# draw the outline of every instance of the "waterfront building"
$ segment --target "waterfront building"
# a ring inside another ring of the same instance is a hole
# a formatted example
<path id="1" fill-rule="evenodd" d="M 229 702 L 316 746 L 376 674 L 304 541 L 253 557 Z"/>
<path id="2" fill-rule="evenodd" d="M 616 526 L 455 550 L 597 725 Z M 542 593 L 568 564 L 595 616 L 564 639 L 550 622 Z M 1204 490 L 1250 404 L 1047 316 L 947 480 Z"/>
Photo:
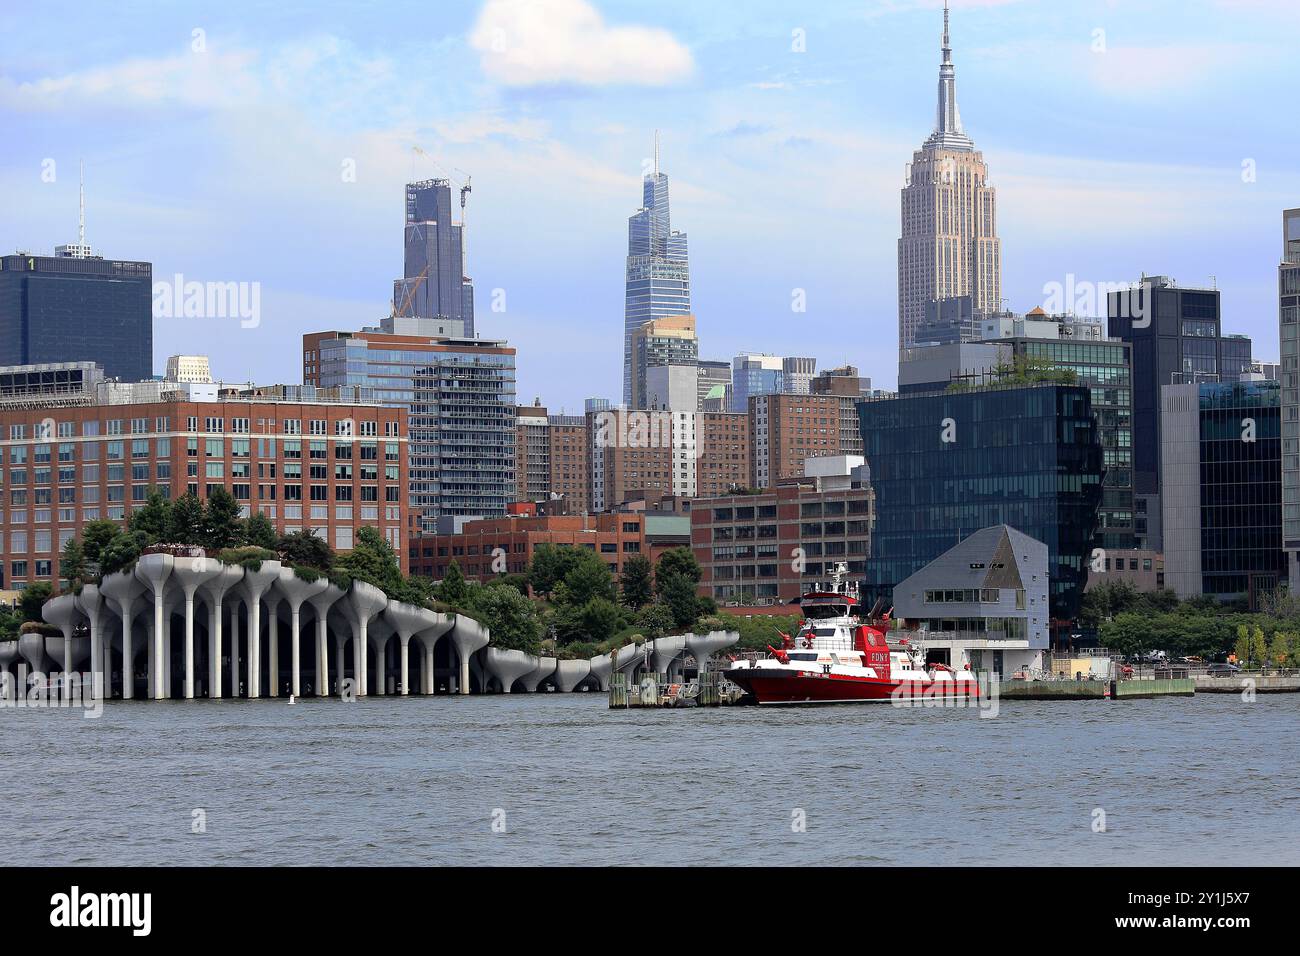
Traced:
<path id="1" fill-rule="evenodd" d="M 1222 335 L 1219 290 L 1177 286 L 1173 280 L 1163 276 L 1144 277 L 1135 287 L 1108 293 L 1108 336 L 1131 343 L 1133 442 L 1134 529 L 1136 546 L 1162 552 L 1160 485 L 1161 464 L 1160 391 L 1164 385 L 1185 382 L 1234 382 L 1251 368 L 1251 340 L 1244 336 Z"/>
<path id="2" fill-rule="evenodd" d="M 1271 596 L 1286 575 L 1281 526 L 1282 482 L 1280 385 L 1276 382 L 1236 382 L 1171 384 L 1162 387 L 1162 505 L 1164 540 L 1165 582 L 1183 598 L 1207 595 L 1225 600 L 1247 597 L 1252 610 L 1258 609 L 1260 598 Z"/>
<path id="3" fill-rule="evenodd" d="M 529 515 L 467 521 L 452 533 L 412 537 L 409 543 L 412 571 L 441 581 L 453 560 L 466 578 L 485 584 L 505 574 L 526 574 L 534 554 L 543 544 L 585 548 L 597 554 L 617 577 L 628 558 L 639 554 L 656 561 L 663 552 L 688 541 L 689 517 L 623 512 L 594 515 L 541 516 Z"/>
<path id="4" fill-rule="evenodd" d="M 588 421 L 591 510 L 601 512 L 613 510 L 629 499 L 671 497 L 690 498 L 719 494 L 744 485 L 749 481 L 750 465 L 747 416 L 725 412 L 611 409 L 587 414 Z"/>
<path id="5" fill-rule="evenodd" d="M 752 396 L 748 416 L 753 465 L 749 483 L 755 489 L 772 488 L 780 481 L 804 475 L 806 461 L 819 457 L 861 453 L 861 443 L 854 398 L 838 395 L 780 394 Z M 846 416 L 850 440 L 845 442 Z"/>
<path id="6" fill-rule="evenodd" d="M 1048 546 L 1005 524 L 976 531 L 898 584 L 893 591 L 893 613 L 924 647 L 927 662 L 1001 675 L 1041 667 L 1043 654 L 1049 646 Z"/>
<path id="7" fill-rule="evenodd" d="M 1087 581 L 1085 592 L 1105 584 L 1119 582 L 1131 584 L 1139 591 L 1150 592 L 1165 588 L 1164 558 L 1162 554 L 1144 549 L 1108 551 L 1102 558 L 1101 568 L 1096 567 L 1096 554 Z"/>
<path id="8" fill-rule="evenodd" d="M 995 190 L 987 184 L 988 170 L 983 158 L 963 128 L 957 104 L 955 74 L 949 39 L 949 15 L 945 8 L 935 127 L 920 149 L 914 152 L 901 198 L 901 234 L 898 244 L 899 348 L 915 345 L 927 303 L 969 295 L 972 313 L 992 314 L 1000 308 L 1001 294 L 1000 242 L 997 236 Z"/>
<path id="9" fill-rule="evenodd" d="M 58 581 L 58 556 L 69 539 L 79 537 L 86 523 L 106 519 L 124 524 L 155 488 L 172 501 L 189 492 L 204 501 L 220 486 L 237 500 L 245 517 L 256 511 L 268 517 L 279 534 L 309 530 L 340 552 L 350 550 L 361 526 L 375 527 L 404 558 L 407 419 L 403 410 L 368 404 L 289 400 L 263 395 L 245 398 L 225 395 L 198 401 L 179 391 L 134 404 L 104 404 L 85 392 L 78 404 L 59 403 L 69 395 L 60 383 L 46 404 L 29 391 L 16 400 L 0 399 L 0 552 L 4 557 L 0 586 L 21 587 L 36 581 Z"/>
<path id="10" fill-rule="evenodd" d="M 671 221 L 668 176 L 660 171 L 658 136 L 656 132 L 653 167 L 643 178 L 643 199 L 641 208 L 628 219 L 628 250 L 625 272 L 625 311 L 622 402 L 626 406 L 634 406 L 632 337 L 635 332 L 652 319 L 691 314 L 691 303 L 687 233 L 671 229 Z"/>
<path id="11" fill-rule="evenodd" d="M 684 411 L 695 411 L 698 407 L 698 345 L 695 316 L 689 314 L 663 317 L 649 321 L 633 331 L 631 339 L 632 361 L 632 408 L 667 407 L 650 402 L 647 390 L 648 376 L 651 369 L 666 366 L 689 367 L 692 397 L 677 407 Z"/>
<path id="12" fill-rule="evenodd" d="M 1086 579 L 1102 493 L 1103 455 L 1098 426 L 1091 404 L 1091 389 L 1084 385 L 1047 384 L 990 386 L 963 391 L 913 395 L 858 404 L 865 459 L 869 462 L 878 518 L 867 569 L 866 594 L 889 600 L 895 586 L 960 540 L 981 528 L 1006 524 L 1048 545 L 1051 615 L 1062 622 L 1074 619 Z"/>
<path id="13" fill-rule="evenodd" d="M 372 389 L 376 401 L 407 410 L 410 430 L 409 502 L 416 528 L 431 529 L 440 515 L 504 516 L 508 504 L 516 499 L 516 429 L 515 350 L 504 341 L 395 334 L 393 322 L 386 320 L 377 328 L 365 328 L 358 332 L 315 332 L 303 336 L 303 381 L 314 386 L 359 386 Z"/>
<path id="14" fill-rule="evenodd" d="M 1282 441 L 1284 546 L 1288 554 L 1288 578 L 1290 594 L 1300 594 L 1300 207 L 1283 211 L 1283 244 L 1281 261 L 1278 268 Z"/>
<path id="15" fill-rule="evenodd" d="M 846 474 L 807 476 L 760 493 L 698 499 L 691 507 L 691 547 L 703 571 L 698 593 L 723 605 L 763 605 L 791 603 L 815 583 L 828 578 L 838 562 L 847 564 L 850 576 L 861 579 L 871 544 L 874 496 L 864 466 L 845 467 Z"/>
<path id="16" fill-rule="evenodd" d="M 584 513 L 588 507 L 589 497 L 587 455 L 588 442 L 586 417 L 582 415 L 549 415 L 546 408 L 538 404 L 532 406 L 518 406 L 516 417 L 516 475 L 517 487 L 515 498 L 517 502 L 548 502 L 553 509 L 562 500 L 568 513 Z"/>
<path id="17" fill-rule="evenodd" d="M 430 179 L 406 184 L 405 190 L 404 255 L 404 277 L 394 281 L 392 315 L 403 318 L 431 320 L 442 323 L 447 335 L 473 338 L 475 333 L 473 283 L 466 273 L 466 262 L 464 213 L 469 186 L 468 181 L 460 191 L 461 223 L 453 222 L 451 184 L 448 179 Z"/>

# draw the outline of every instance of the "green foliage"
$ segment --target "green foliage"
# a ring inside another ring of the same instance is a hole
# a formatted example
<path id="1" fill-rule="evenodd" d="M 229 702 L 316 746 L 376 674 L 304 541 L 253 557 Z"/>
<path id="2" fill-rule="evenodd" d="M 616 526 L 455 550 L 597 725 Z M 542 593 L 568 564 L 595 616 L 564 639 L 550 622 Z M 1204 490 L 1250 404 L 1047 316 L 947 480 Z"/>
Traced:
<path id="1" fill-rule="evenodd" d="M 137 530 L 120 533 L 109 542 L 100 553 L 100 575 L 109 575 L 132 568 L 147 544 L 144 534 Z"/>
<path id="2" fill-rule="evenodd" d="M 203 503 L 193 493 L 187 492 L 171 504 L 165 534 L 162 540 L 173 543 L 201 546 L 204 540 L 205 512 Z"/>
<path id="3" fill-rule="evenodd" d="M 468 607 L 470 603 L 471 593 L 471 586 L 466 580 L 457 562 L 453 559 L 448 567 L 443 579 L 434 590 L 434 595 L 437 600 L 453 608 Z"/>
<path id="4" fill-rule="evenodd" d="M 1010 364 L 1002 363 L 996 366 L 985 380 L 977 385 L 961 380 L 951 382 L 946 389 L 950 392 L 960 392 L 985 387 L 1000 387 L 1046 383 L 1070 385 L 1077 384 L 1078 376 L 1074 370 L 1055 367 L 1050 360 L 1016 354 Z"/>
<path id="5" fill-rule="evenodd" d="M 81 539 L 88 565 L 92 567 L 97 567 L 101 564 L 103 552 L 122 532 L 118 524 L 110 520 L 101 519 L 90 522 L 83 526 Z"/>
<path id="6" fill-rule="evenodd" d="M 769 644 L 779 648 L 781 644 L 780 632 L 793 635 L 800 619 L 799 615 L 766 616 L 744 617 L 723 611 L 712 617 L 700 622 L 702 630 L 721 630 L 738 632 L 740 637 L 737 647 L 746 650 L 764 650 Z"/>
<path id="7" fill-rule="evenodd" d="M 475 589 L 473 596 L 473 609 L 476 618 L 489 629 L 492 646 L 523 651 L 535 655 L 538 651 L 543 630 L 543 625 L 535 604 L 515 588 L 507 585 L 495 583 Z"/>
<path id="8" fill-rule="evenodd" d="M 169 528 L 172 505 L 159 489 L 154 488 L 149 491 L 145 504 L 130 514 L 127 526 L 128 531 L 140 535 L 146 546 L 165 540 Z"/>
<path id="9" fill-rule="evenodd" d="M 280 555 L 283 561 L 298 568 L 307 567 L 322 571 L 326 571 L 334 566 L 335 556 L 333 551 L 325 540 L 309 532 L 299 531 L 284 535 L 276 541 L 274 548 Z"/>
<path id="10" fill-rule="evenodd" d="M 47 582 L 36 582 L 26 586 L 22 591 L 19 598 L 18 610 L 21 622 L 43 622 L 40 611 L 42 607 L 53 595 L 53 586 Z"/>
<path id="11" fill-rule="evenodd" d="M 244 524 L 243 538 L 247 544 L 269 550 L 275 549 L 278 543 L 278 539 L 273 525 L 267 516 L 260 512 L 253 512 Z"/>
<path id="12" fill-rule="evenodd" d="M 406 592 L 398 556 L 386 540 L 374 527 L 365 526 L 358 532 L 354 548 L 337 561 L 338 567 L 346 572 L 355 580 L 360 580 L 379 588 L 389 595 L 403 601 Z"/>
<path id="13" fill-rule="evenodd" d="M 655 639 L 665 636 L 674 626 L 675 620 L 671 611 L 664 603 L 655 603 L 644 605 L 636 619 L 636 626 L 646 638 Z"/>
<path id="14" fill-rule="evenodd" d="M 552 621 L 558 641 L 565 645 L 578 641 L 599 644 L 611 638 L 624 624 L 622 612 L 612 600 L 601 596 L 595 596 L 583 604 L 565 604 L 555 606 Z"/>
<path id="15" fill-rule="evenodd" d="M 70 538 L 65 544 L 59 560 L 59 575 L 68 581 L 69 587 L 75 591 L 79 590 L 80 586 L 87 578 L 88 572 L 84 546 L 75 538 Z"/>
<path id="16" fill-rule="evenodd" d="M 585 549 L 568 546 L 556 546 L 545 542 L 537 548 L 531 560 L 528 572 L 529 584 L 534 593 L 547 597 L 551 596 L 555 589 L 580 559 L 583 553 L 590 553 Z"/>
<path id="17" fill-rule="evenodd" d="M 260 570 L 262 562 L 278 560 L 278 554 L 272 550 L 249 545 L 224 549 L 217 553 L 217 560 L 229 565 L 239 565 L 249 570 L 256 571 Z"/>
<path id="18" fill-rule="evenodd" d="M 204 516 L 202 545 L 210 551 L 218 551 L 238 546 L 243 543 L 244 524 L 240 514 L 239 504 L 224 487 L 217 487 L 209 494 Z"/>
<path id="19" fill-rule="evenodd" d="M 620 580 L 620 595 L 623 604 L 635 610 L 639 610 L 653 599 L 653 566 L 646 556 L 637 554 L 630 557 L 625 560 Z"/>
<path id="20" fill-rule="evenodd" d="M 675 574 L 664 579 L 661 575 L 656 581 L 662 581 L 660 592 L 661 601 L 670 614 L 675 628 L 682 630 L 693 628 L 701 612 L 700 600 L 697 595 L 695 583 L 683 574 Z"/>
<path id="21" fill-rule="evenodd" d="M 555 589 L 555 600 L 559 603 L 583 605 L 596 598 L 612 602 L 616 600 L 616 590 L 613 576 L 607 564 L 594 552 L 584 548 L 572 549 L 575 556 L 560 585 Z"/>
<path id="22" fill-rule="evenodd" d="M 679 547 L 667 551 L 660 557 L 655 570 L 655 580 L 657 593 L 663 595 L 671 579 L 678 576 L 687 578 L 692 585 L 697 585 L 702 576 L 702 571 L 698 562 L 691 550 L 686 547 Z"/>

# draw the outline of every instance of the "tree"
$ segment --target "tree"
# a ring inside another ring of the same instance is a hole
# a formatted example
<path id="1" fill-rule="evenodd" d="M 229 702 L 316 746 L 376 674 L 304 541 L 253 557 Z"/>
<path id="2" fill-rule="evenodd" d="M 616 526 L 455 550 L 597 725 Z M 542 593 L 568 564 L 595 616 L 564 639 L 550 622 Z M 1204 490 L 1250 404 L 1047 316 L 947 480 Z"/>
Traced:
<path id="1" fill-rule="evenodd" d="M 59 562 L 59 573 L 61 577 L 67 580 L 70 587 L 75 590 L 85 581 L 88 575 L 84 546 L 75 538 L 70 538 L 65 544 Z"/>
<path id="2" fill-rule="evenodd" d="M 251 514 L 245 523 L 243 535 L 247 545 L 273 550 L 278 542 L 274 527 L 268 517 L 259 511 Z"/>
<path id="3" fill-rule="evenodd" d="M 285 562 L 298 567 L 305 567 L 323 571 L 331 570 L 335 562 L 334 552 L 326 541 L 314 534 L 302 531 L 288 533 L 277 540 L 274 548 Z"/>
<path id="4" fill-rule="evenodd" d="M 1274 635 L 1269 651 L 1269 663 L 1280 668 L 1286 666 L 1291 653 L 1291 648 L 1288 636 L 1285 632 L 1277 631 Z"/>
<path id="5" fill-rule="evenodd" d="M 1251 658 L 1252 662 L 1259 663 L 1261 666 L 1267 663 L 1268 657 L 1268 651 L 1264 633 L 1262 628 L 1257 625 L 1252 633 L 1251 646 Z"/>
<path id="6" fill-rule="evenodd" d="M 608 565 L 594 552 L 584 548 L 572 549 L 574 558 L 563 579 L 563 591 L 557 586 L 555 600 L 576 605 L 583 605 L 597 597 L 613 602 L 616 597 L 615 583 Z"/>
<path id="7" fill-rule="evenodd" d="M 204 542 L 205 513 L 203 504 L 195 494 L 187 491 L 172 504 L 165 536 L 166 542 L 189 545 L 200 545 Z"/>
<path id="8" fill-rule="evenodd" d="M 378 587 L 387 594 L 398 593 L 404 583 L 397 555 L 384 537 L 374 527 L 366 526 L 361 528 L 357 535 L 354 548 L 338 561 L 338 566 L 349 573 L 352 577 Z"/>
<path id="9" fill-rule="evenodd" d="M 653 570 L 651 562 L 647 557 L 638 554 L 630 557 L 625 561 L 620 580 L 620 590 L 623 603 L 634 610 L 640 609 L 653 599 Z"/>
<path id="10" fill-rule="evenodd" d="M 131 531 L 117 535 L 101 552 L 100 563 L 101 574 L 106 576 L 123 570 L 132 565 L 138 559 L 147 543 L 142 532 Z"/>
<path id="11" fill-rule="evenodd" d="M 657 578 L 657 584 L 662 580 L 660 597 L 672 617 L 674 626 L 681 630 L 692 628 L 700 615 L 701 608 L 694 581 L 684 574 L 673 574 L 665 578 Z"/>
<path id="12" fill-rule="evenodd" d="M 112 541 L 122 534 L 122 530 L 115 522 L 105 519 L 100 519 L 86 524 L 82 530 L 82 543 L 87 563 L 94 568 L 100 566 L 103 552 Z"/>
<path id="13" fill-rule="evenodd" d="M 453 558 L 442 580 L 435 589 L 435 594 L 438 600 L 455 608 L 468 608 L 472 592 L 469 584 L 465 579 L 457 563 Z"/>
<path id="14" fill-rule="evenodd" d="M 580 552 L 586 550 L 567 546 L 556 546 L 545 542 L 537 548 L 530 562 L 528 573 L 529 584 L 535 594 L 549 597 L 578 560 Z"/>
<path id="15" fill-rule="evenodd" d="M 170 526 L 171 503 L 156 487 L 149 491 L 145 505 L 131 513 L 127 526 L 129 531 L 142 535 L 146 546 L 163 541 Z"/>
<path id="16" fill-rule="evenodd" d="M 508 649 L 515 649 L 534 654 L 538 653 L 543 627 L 536 606 L 514 587 L 494 583 L 478 588 L 473 595 L 473 610 L 480 621 L 489 629 L 492 646 Z"/>
<path id="17" fill-rule="evenodd" d="M 656 590 L 661 596 L 664 592 L 668 581 L 677 576 L 685 577 L 693 586 L 699 583 L 702 576 L 700 565 L 690 549 L 686 547 L 678 547 L 665 552 L 660 558 L 655 568 Z"/>
<path id="18" fill-rule="evenodd" d="M 599 644 L 609 639 L 623 625 L 623 617 L 617 605 L 606 597 L 593 597 L 584 604 L 567 604 L 556 606 L 553 618 L 556 634 L 560 643 L 567 644 L 577 641 Z"/>
<path id="19" fill-rule="evenodd" d="M 239 504 L 224 487 L 217 487 L 212 490 L 208 497 L 203 530 L 203 546 L 211 551 L 218 551 L 242 544 L 243 528 Z"/>
<path id="20" fill-rule="evenodd" d="M 675 622 L 672 613 L 666 605 L 657 602 L 645 605 L 641 610 L 635 622 L 638 628 L 646 638 L 655 639 L 665 636 L 673 627 Z"/>
<path id="21" fill-rule="evenodd" d="M 49 582 L 36 582 L 26 586 L 20 594 L 18 610 L 23 621 L 42 621 L 41 609 L 45 602 L 49 600 L 53 593 L 53 588 Z"/>

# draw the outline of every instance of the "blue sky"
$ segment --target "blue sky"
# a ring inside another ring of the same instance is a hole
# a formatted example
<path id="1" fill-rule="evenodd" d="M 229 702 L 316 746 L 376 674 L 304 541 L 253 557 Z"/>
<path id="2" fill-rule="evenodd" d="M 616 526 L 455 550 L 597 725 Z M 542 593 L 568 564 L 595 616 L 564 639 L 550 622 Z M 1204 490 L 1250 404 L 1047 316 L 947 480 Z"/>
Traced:
<path id="1" fill-rule="evenodd" d="M 690 233 L 695 308 L 705 357 L 729 358 L 741 349 L 817 356 L 820 367 L 851 361 L 885 387 L 896 380 L 896 242 L 905 163 L 932 127 L 942 1 L 633 3 L 622 0 L 424 0 L 418 3 L 227 3 L 217 6 L 122 1 L 74 8 L 43 3 L 7 20 L 0 44 L 0 250 L 47 251 L 76 237 L 78 159 L 86 160 L 88 238 L 104 256 L 152 260 L 156 278 L 261 283 L 261 324 L 243 329 L 237 319 L 158 319 L 155 329 L 155 367 L 171 352 L 207 352 L 222 378 L 299 382 L 302 332 L 361 327 L 384 315 L 401 262 L 402 184 L 411 177 L 472 175 L 469 251 L 481 332 L 519 347 L 519 398 L 575 410 L 586 396 L 619 393 L 626 219 L 634 210 L 655 127 L 661 129 L 676 226 Z M 1296 109 L 1300 5 L 1290 0 L 1021 0 L 953 0 L 952 36 L 963 122 L 985 156 L 998 194 L 1004 297 L 1019 312 L 1043 303 L 1045 283 L 1130 281 L 1144 271 L 1223 289 L 1226 329 L 1254 335 L 1258 357 L 1276 358 L 1276 282 L 1281 208 L 1300 205 L 1300 129 Z M 791 312 L 793 289 L 805 289 L 807 312 Z M 503 290 L 504 312 L 491 312 L 493 290 Z"/>

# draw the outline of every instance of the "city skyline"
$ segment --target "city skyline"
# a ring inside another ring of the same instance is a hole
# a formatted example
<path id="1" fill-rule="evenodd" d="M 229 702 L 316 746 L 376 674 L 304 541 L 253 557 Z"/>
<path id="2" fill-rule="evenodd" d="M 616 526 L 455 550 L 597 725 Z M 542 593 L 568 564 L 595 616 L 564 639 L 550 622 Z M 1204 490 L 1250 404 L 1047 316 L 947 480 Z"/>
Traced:
<path id="1" fill-rule="evenodd" d="M 549 28 L 577 43 L 575 56 L 525 67 L 510 53 L 530 35 L 509 2 L 452 4 L 436 43 L 410 41 L 380 50 L 381 31 L 329 7 L 309 34 L 285 14 L 256 28 L 182 24 L 161 13 L 142 20 L 128 47 L 105 39 L 72 64 L 34 23 L 19 23 L 1 42 L 0 113 L 16 134 L 0 175 L 13 204 L 0 229 L 0 248 L 46 252 L 76 234 L 76 161 L 87 158 L 87 239 L 109 258 L 152 260 L 156 278 L 261 283 L 262 315 L 255 329 L 221 320 L 157 320 L 154 369 L 172 352 L 204 351 L 225 378 L 285 379 L 278 356 L 312 328 L 370 325 L 385 313 L 398 261 L 396 190 L 405 182 L 466 171 L 479 186 L 469 202 L 479 331 L 520 349 L 519 397 L 575 412 L 586 395 L 619 396 L 616 321 L 627 197 L 641 178 L 654 128 L 662 128 L 680 216 L 692 231 L 692 292 L 703 354 L 716 357 L 752 350 L 815 355 L 824 366 L 851 361 L 883 388 L 895 380 L 897 198 L 907 157 L 931 127 L 940 2 L 830 6 L 800 23 L 774 5 L 758 7 L 743 27 L 725 13 L 668 5 L 650 15 L 630 5 L 563 1 Z M 1144 271 L 1220 287 L 1225 330 L 1254 336 L 1262 359 L 1275 357 L 1276 210 L 1294 205 L 1295 131 L 1268 120 L 1279 107 L 1261 82 L 1285 4 L 1161 4 L 1139 13 L 1099 2 L 1065 11 L 1035 3 L 953 3 L 967 113 L 979 116 L 979 144 L 996 172 L 1006 304 L 1019 312 L 1042 303 L 1045 283 L 1130 281 Z M 409 58 L 434 49 L 442 58 L 402 95 L 391 90 Z M 614 66 L 587 49 L 593 35 L 630 45 Z M 1211 109 L 1221 136 L 1190 136 L 1185 118 Z M 430 82 L 441 85 L 458 106 L 427 107 Z M 251 131 L 250 118 L 284 120 L 275 136 Z M 58 166 L 53 183 L 40 179 L 47 159 Z M 66 30 L 95 31 L 94 14 Z M 808 311 L 790 309 L 801 289 Z M 1203 42 L 1208 18 L 1219 40 Z M 384 110 L 364 106 L 382 94 Z M 1137 148 L 1115 148 L 1125 134 Z"/>

